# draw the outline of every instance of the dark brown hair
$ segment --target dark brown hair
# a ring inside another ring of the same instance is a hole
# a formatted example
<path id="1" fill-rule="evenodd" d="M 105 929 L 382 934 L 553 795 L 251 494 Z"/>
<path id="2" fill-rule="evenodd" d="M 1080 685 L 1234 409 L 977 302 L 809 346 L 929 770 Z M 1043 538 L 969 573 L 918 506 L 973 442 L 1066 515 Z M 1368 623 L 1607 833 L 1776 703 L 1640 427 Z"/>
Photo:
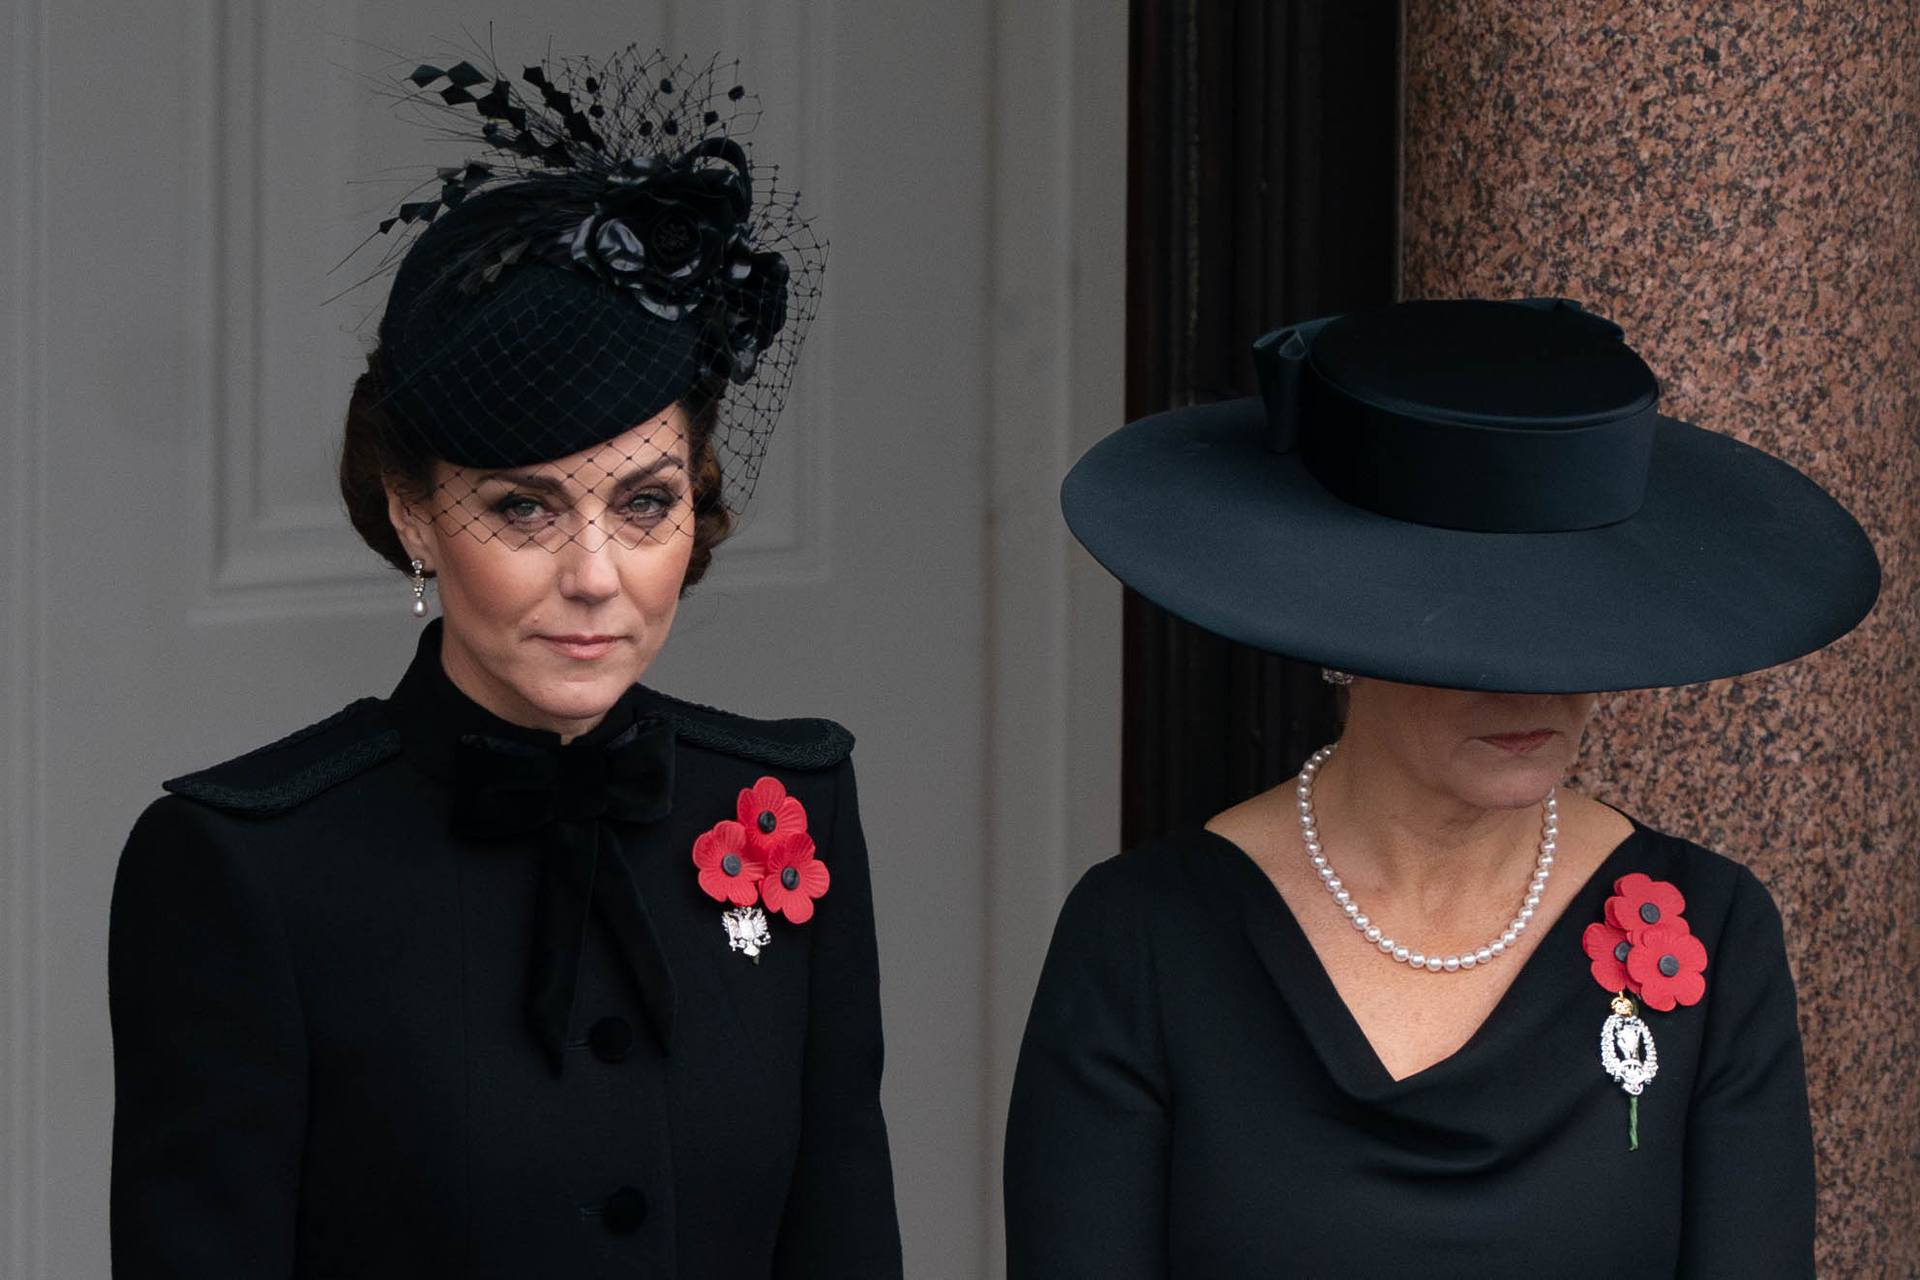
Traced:
<path id="1" fill-rule="evenodd" d="M 348 407 L 339 467 L 340 489 L 350 521 L 367 545 L 400 572 L 411 574 L 411 559 L 389 519 L 387 488 L 389 480 L 405 496 L 424 497 L 434 489 L 433 457 L 409 445 L 411 433 L 393 429 L 377 350 L 368 356 L 368 369 L 356 380 Z M 695 523 L 693 549 L 681 590 L 683 594 L 701 580 L 710 565 L 714 549 L 732 532 L 732 516 L 722 499 L 724 477 L 713 442 L 721 398 L 719 386 L 697 385 L 683 403 L 690 415 L 689 453 Z"/>

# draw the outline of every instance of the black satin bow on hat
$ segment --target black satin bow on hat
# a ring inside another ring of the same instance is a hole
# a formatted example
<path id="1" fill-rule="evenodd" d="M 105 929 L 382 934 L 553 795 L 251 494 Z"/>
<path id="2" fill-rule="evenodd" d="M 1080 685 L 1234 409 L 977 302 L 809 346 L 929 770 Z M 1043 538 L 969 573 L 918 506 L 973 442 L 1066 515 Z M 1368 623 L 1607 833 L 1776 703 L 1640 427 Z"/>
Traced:
<path id="1" fill-rule="evenodd" d="M 674 985 L 660 940 L 609 822 L 653 823 L 671 809 L 674 731 L 669 722 L 649 716 L 604 743 L 584 741 L 546 748 L 475 733 L 461 735 L 455 753 L 455 827 L 464 835 L 489 842 L 536 836 L 542 846 L 526 1009 L 530 1024 L 557 1075 L 561 1069 L 590 912 L 597 912 L 641 992 L 646 1015 L 663 1049 L 670 1046 L 675 1004 Z"/>

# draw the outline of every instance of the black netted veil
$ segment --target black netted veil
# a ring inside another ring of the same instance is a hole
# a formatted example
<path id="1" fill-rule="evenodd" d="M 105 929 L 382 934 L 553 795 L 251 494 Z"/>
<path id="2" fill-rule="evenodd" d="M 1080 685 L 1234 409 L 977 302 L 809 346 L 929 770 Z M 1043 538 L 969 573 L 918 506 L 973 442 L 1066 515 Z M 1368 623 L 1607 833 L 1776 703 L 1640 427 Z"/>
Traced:
<path id="1" fill-rule="evenodd" d="M 380 232 L 408 237 L 387 255 L 398 262 L 379 332 L 377 416 L 392 458 L 439 462 L 429 512 L 479 536 L 556 549 L 591 527 L 627 542 L 691 526 L 691 478 L 718 465 L 723 503 L 737 513 L 748 500 L 818 297 L 825 250 L 771 166 L 755 165 L 747 138 L 759 116 L 758 100 L 735 82 L 736 63 L 695 63 L 631 47 L 603 60 L 552 57 L 511 77 L 462 61 L 451 66 L 421 65 L 408 76 L 402 103 L 423 106 L 474 149 L 466 163 L 438 169 L 430 187 L 381 223 Z"/>

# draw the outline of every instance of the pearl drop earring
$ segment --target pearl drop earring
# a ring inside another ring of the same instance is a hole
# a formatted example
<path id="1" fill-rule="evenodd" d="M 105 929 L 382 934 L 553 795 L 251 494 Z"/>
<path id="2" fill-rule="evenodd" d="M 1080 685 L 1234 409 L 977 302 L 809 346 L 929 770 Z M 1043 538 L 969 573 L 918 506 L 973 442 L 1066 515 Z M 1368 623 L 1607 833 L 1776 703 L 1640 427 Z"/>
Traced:
<path id="1" fill-rule="evenodd" d="M 411 608 L 414 617 L 424 619 L 428 613 L 428 607 L 425 601 L 425 566 L 422 560 L 416 558 L 411 561 L 413 599 Z"/>

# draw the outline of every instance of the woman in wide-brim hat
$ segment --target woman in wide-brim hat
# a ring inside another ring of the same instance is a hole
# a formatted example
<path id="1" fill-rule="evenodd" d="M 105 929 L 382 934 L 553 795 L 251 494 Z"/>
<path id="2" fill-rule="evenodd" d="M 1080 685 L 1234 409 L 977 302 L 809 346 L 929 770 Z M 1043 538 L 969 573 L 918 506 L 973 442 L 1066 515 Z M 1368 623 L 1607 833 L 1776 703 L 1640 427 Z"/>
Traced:
<path id="1" fill-rule="evenodd" d="M 1559 787 L 1600 691 L 1692 683 L 1760 669 L 1807 653 L 1848 631 L 1873 605 L 1879 573 L 1868 539 L 1841 506 L 1784 461 L 1658 413 L 1656 380 L 1612 325 L 1564 301 L 1412 303 L 1283 329 L 1256 345 L 1262 399 L 1180 410 L 1130 424 L 1087 453 L 1062 488 L 1068 524 L 1099 561 L 1151 601 L 1232 639 L 1321 664 L 1348 691 L 1343 732 L 1282 786 L 1090 870 L 1064 905 L 1030 1016 L 1009 1114 L 1005 1188 L 1013 1280 L 1091 1277 L 1811 1275 L 1814 1176 L 1803 1067 L 1780 918 L 1765 888 L 1741 865 Z"/>
<path id="2" fill-rule="evenodd" d="M 846 730 L 828 720 L 758 720 L 681 701 L 639 683 L 751 487 L 817 293 L 822 247 L 741 139 L 758 111 L 732 70 L 630 50 L 601 61 L 549 59 L 518 74 L 421 65 L 404 91 L 480 148 L 381 228 L 412 230 L 350 405 L 339 478 L 350 518 L 372 548 L 412 581 L 393 614 L 425 621 L 430 577 L 441 605 L 395 689 L 244 757 L 167 782 L 125 846 L 113 897 L 109 975 L 116 1071 L 111 1248 L 117 1277 L 900 1277 L 888 1141 L 879 1102 L 882 1050 L 873 911 Z"/>

